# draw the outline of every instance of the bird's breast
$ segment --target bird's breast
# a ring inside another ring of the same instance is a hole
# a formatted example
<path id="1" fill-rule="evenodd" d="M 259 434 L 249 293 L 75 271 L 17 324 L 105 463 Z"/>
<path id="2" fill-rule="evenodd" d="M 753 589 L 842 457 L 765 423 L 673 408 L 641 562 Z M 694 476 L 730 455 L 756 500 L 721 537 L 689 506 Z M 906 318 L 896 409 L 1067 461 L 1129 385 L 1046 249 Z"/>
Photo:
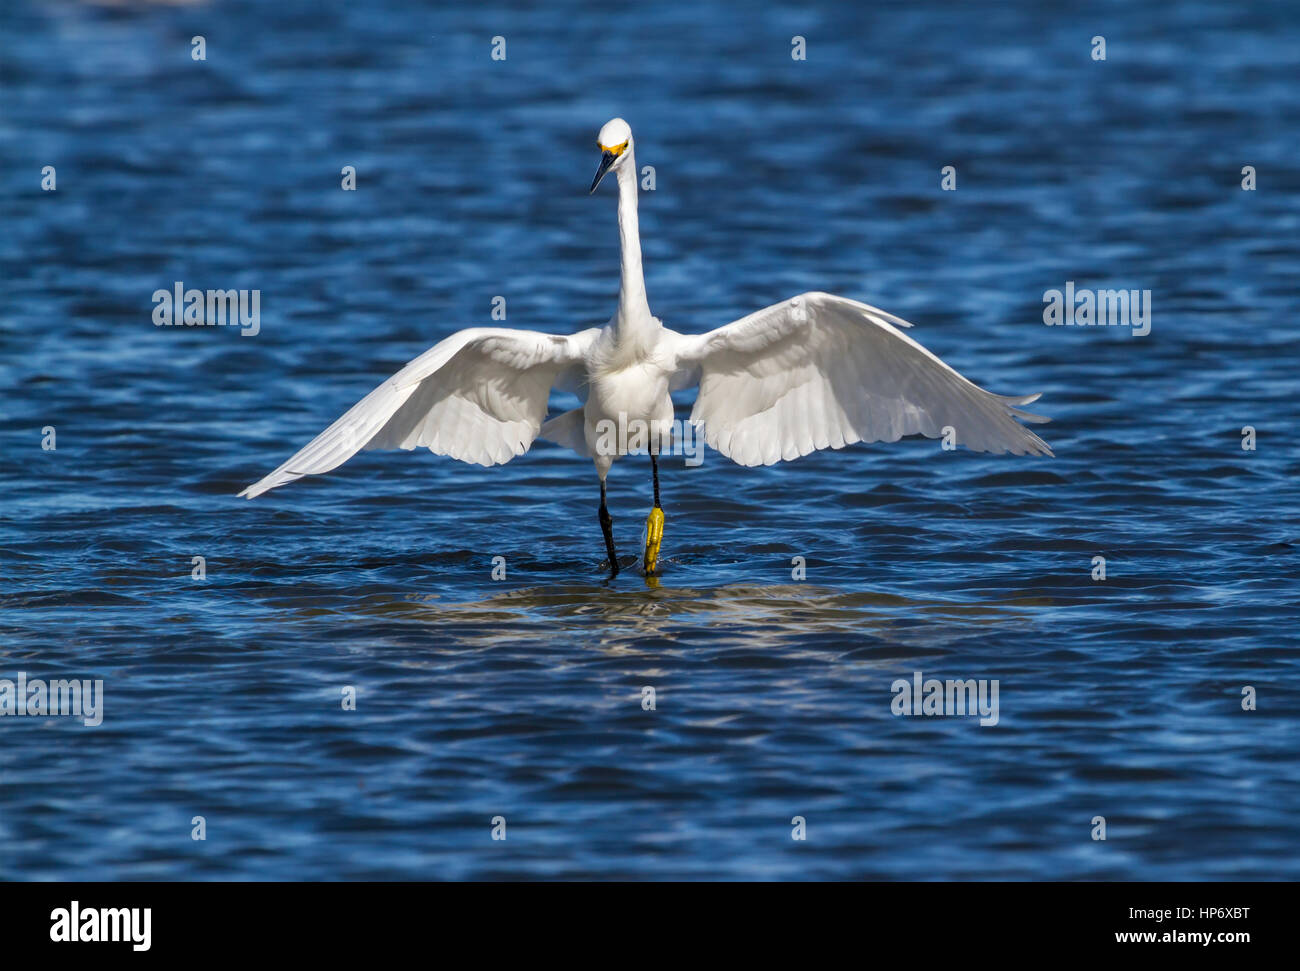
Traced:
<path id="1" fill-rule="evenodd" d="M 670 421 L 672 414 L 671 401 L 668 394 L 668 374 L 654 363 L 644 362 L 627 368 L 594 376 L 590 382 L 586 413 L 588 421 L 593 423 L 602 419 L 623 420 L 664 420 L 665 410 Z"/>

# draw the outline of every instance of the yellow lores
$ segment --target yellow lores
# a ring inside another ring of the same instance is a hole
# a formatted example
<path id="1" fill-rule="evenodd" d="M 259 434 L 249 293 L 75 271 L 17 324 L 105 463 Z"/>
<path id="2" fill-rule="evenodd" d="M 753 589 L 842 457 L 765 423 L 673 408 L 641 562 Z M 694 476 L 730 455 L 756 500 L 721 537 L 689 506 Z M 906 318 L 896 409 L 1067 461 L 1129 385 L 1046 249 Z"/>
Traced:
<path id="1" fill-rule="evenodd" d="M 602 151 L 611 153 L 614 157 L 618 157 L 627 149 L 629 142 L 625 140 L 622 144 L 615 146 L 607 147 L 598 142 L 598 147 L 600 147 Z"/>

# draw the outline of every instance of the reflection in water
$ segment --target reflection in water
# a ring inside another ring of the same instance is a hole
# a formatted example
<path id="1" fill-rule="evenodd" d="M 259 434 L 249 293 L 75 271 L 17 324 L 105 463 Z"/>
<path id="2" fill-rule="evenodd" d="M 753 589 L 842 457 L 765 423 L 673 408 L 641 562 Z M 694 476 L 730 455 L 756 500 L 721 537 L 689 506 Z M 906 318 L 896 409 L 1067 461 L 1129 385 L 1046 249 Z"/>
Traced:
<path id="1" fill-rule="evenodd" d="M 393 622 L 414 621 L 454 633 L 454 639 L 462 645 L 487 646 L 526 630 L 534 636 L 596 635 L 593 646 L 611 650 L 633 648 L 651 638 L 675 640 L 688 631 L 703 629 L 734 633 L 736 639 L 753 648 L 799 643 L 810 647 L 851 648 L 867 635 L 881 643 L 913 647 L 941 645 L 986 626 L 1030 624 L 1033 611 L 1050 606 L 1046 601 L 1026 599 L 997 604 L 964 603 L 934 599 L 918 600 L 886 593 L 841 591 L 804 584 L 769 585 L 738 584 L 707 588 L 669 586 L 663 577 L 657 588 L 613 590 L 602 584 L 569 584 L 515 588 L 472 602 L 446 603 L 436 596 L 408 593 L 399 598 L 376 594 L 358 600 L 350 609 L 358 615 L 376 615 Z"/>

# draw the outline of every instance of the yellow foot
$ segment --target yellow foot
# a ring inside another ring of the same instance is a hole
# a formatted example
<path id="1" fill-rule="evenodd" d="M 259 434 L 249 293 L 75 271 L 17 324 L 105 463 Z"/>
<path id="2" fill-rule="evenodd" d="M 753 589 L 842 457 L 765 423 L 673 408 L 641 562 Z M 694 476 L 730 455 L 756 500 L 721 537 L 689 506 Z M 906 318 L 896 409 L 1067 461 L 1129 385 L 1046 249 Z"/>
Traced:
<path id="1" fill-rule="evenodd" d="M 656 505 L 652 510 L 648 517 L 646 525 L 646 541 L 644 557 L 645 571 L 647 575 L 655 574 L 663 534 L 664 514 L 662 509 Z"/>

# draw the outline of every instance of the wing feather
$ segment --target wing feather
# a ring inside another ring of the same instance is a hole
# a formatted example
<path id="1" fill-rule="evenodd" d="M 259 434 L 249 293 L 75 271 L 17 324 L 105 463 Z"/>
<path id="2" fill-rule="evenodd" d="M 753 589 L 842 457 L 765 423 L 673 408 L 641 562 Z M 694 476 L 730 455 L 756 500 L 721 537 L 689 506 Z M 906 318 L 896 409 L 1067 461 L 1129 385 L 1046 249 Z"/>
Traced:
<path id="1" fill-rule="evenodd" d="M 454 334 L 421 355 L 365 397 L 276 470 L 239 494 L 247 499 L 306 475 L 330 471 L 363 449 L 425 447 L 438 454 L 485 466 L 504 463 L 528 450 L 544 421 L 551 387 L 576 388 L 585 378 L 584 357 L 599 332 L 596 328 L 568 336 L 498 328 L 472 328 Z"/>
<path id="2" fill-rule="evenodd" d="M 687 386 L 698 375 L 699 393 L 690 419 L 701 424 L 707 444 L 743 465 L 768 465 L 826 448 L 838 449 L 860 441 L 894 441 L 908 434 L 939 438 L 950 425 L 958 443 L 981 452 L 1052 455 L 1047 443 L 1019 422 L 1042 422 L 1048 419 L 1021 409 L 1039 396 L 999 396 L 976 386 L 900 330 L 912 325 L 877 308 L 834 295 L 812 292 L 769 307 L 703 335 L 676 335 L 677 370 L 673 387 Z"/>

